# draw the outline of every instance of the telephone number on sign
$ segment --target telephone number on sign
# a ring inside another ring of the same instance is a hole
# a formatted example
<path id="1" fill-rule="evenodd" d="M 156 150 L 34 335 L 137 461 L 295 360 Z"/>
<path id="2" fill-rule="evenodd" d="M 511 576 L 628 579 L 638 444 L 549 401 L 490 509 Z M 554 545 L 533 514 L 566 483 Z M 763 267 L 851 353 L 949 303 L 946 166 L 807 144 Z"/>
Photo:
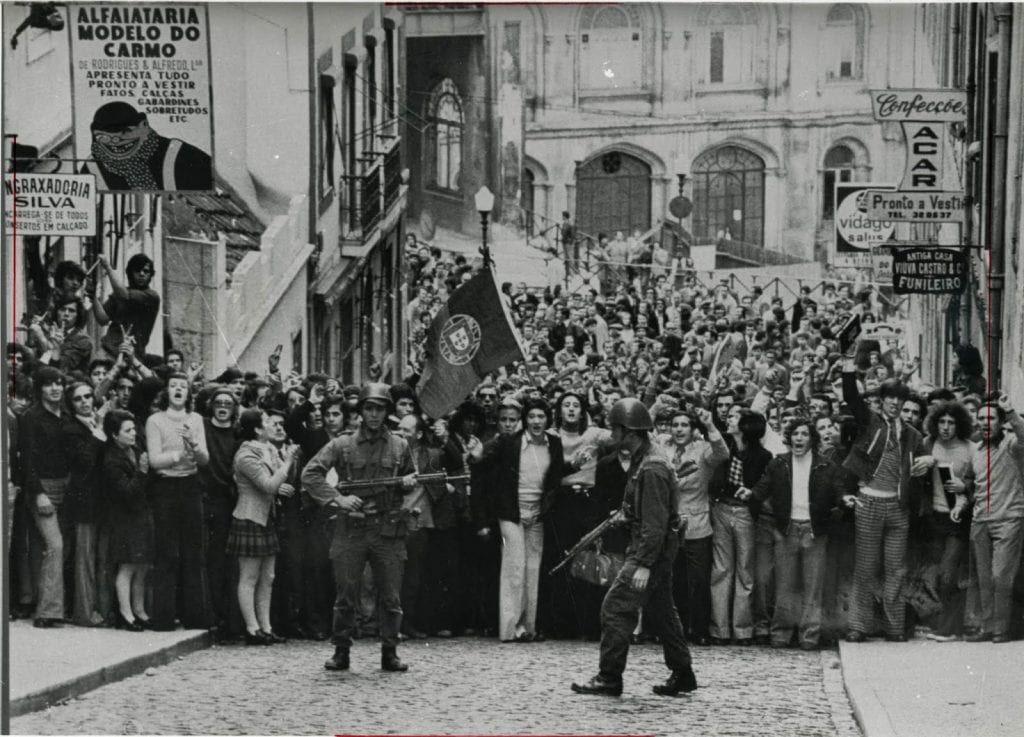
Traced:
<path id="1" fill-rule="evenodd" d="M 886 211 L 886 218 L 894 220 L 904 220 L 908 219 L 919 220 L 949 220 L 953 218 L 954 213 L 946 211 L 914 211 L 897 210 L 893 211 Z"/>

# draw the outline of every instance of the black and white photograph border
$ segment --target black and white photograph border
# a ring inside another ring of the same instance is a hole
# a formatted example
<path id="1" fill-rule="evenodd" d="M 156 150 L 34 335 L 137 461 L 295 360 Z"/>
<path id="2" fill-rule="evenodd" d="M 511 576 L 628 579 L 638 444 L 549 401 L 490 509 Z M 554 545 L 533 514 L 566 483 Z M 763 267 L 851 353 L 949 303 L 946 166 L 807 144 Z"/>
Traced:
<path id="1" fill-rule="evenodd" d="M 0 734 L 772 735 L 1009 737 L 1019 731 L 1024 673 L 1024 457 L 1024 258 L 1024 3 L 404 2 L 1 2 L 5 366 Z M 573 543 L 615 513 L 612 529 L 578 552 Z M 693 666 L 680 667 L 671 628 L 684 632 Z M 614 648 L 616 636 L 629 645 L 624 673 Z M 497 300 L 458 300 L 477 288 Z"/>

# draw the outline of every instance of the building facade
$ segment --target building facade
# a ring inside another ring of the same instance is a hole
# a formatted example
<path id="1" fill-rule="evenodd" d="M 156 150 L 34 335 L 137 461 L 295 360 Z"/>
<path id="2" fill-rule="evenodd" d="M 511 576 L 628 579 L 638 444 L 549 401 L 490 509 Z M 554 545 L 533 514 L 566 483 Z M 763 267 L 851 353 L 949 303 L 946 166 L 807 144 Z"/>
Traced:
<path id="1" fill-rule="evenodd" d="M 205 7 L 209 22 L 214 132 L 214 191 L 207 193 L 103 194 L 101 228 L 96 238 L 16 238 L 7 232 L 5 268 L 8 292 L 18 295 L 17 315 L 31 309 L 32 281 L 45 280 L 55 264 L 67 257 L 88 267 L 103 253 L 120 269 L 132 254 L 140 251 L 154 258 L 164 307 L 147 350 L 160 356 L 172 345 L 205 366 L 208 379 L 230 365 L 263 372 L 268 354 L 281 344 L 281 371 L 320 369 L 350 381 L 362 380 L 372 362 L 383 363 L 383 376 L 397 375 L 402 366 L 401 293 L 397 291 L 404 196 L 398 109 L 401 15 L 388 18 L 380 4 L 212 3 Z M 27 28 L 15 49 L 4 43 L 4 110 L 5 154 L 22 156 L 18 171 L 74 172 L 69 32 Z M 4 28 L 15 28 L 30 12 L 30 6 L 4 5 Z"/>
<path id="2" fill-rule="evenodd" d="M 312 57 L 310 71 L 312 134 L 310 181 L 310 218 L 314 228 L 317 256 L 310 301 L 312 367 L 351 382 L 358 381 L 380 369 L 383 380 L 398 381 L 405 370 L 402 278 L 406 180 L 403 145 L 405 103 L 401 75 L 404 43 L 401 12 L 379 4 L 313 4 L 308 5 Z"/>
<path id="3" fill-rule="evenodd" d="M 951 353 L 954 346 L 971 345 L 980 350 L 990 388 L 1003 390 L 1015 398 L 1024 395 L 1024 321 L 1020 316 L 1024 298 L 1024 268 L 1021 251 L 1021 235 L 1024 230 L 1024 184 L 1024 8 L 1014 3 L 922 5 L 921 23 L 926 39 L 923 49 L 936 85 L 966 90 L 969 110 L 965 124 L 950 126 L 949 137 L 958 156 L 955 186 L 966 193 L 969 204 L 961 238 L 971 248 L 972 278 L 964 294 L 954 297 L 935 297 L 921 302 L 915 322 L 924 327 L 922 364 L 935 372 L 928 379 L 938 383 L 952 379 Z"/>
<path id="4" fill-rule="evenodd" d="M 903 140 L 898 126 L 880 126 L 873 120 L 868 90 L 919 84 L 914 43 L 921 8 L 906 5 L 842 4 L 815 5 L 630 3 L 570 5 L 405 6 L 409 60 L 409 106 L 423 130 L 410 131 L 411 217 L 422 219 L 424 210 L 438 223 L 474 232 L 473 192 L 484 182 L 499 195 L 495 214 L 504 222 L 537 231 L 549 228 L 569 210 L 582 234 L 646 231 L 669 218 L 668 204 L 681 190 L 694 204 L 683 223 L 697 245 L 728 239 L 802 260 L 825 259 L 833 237 L 833 185 L 835 181 L 893 182 L 903 171 Z"/>

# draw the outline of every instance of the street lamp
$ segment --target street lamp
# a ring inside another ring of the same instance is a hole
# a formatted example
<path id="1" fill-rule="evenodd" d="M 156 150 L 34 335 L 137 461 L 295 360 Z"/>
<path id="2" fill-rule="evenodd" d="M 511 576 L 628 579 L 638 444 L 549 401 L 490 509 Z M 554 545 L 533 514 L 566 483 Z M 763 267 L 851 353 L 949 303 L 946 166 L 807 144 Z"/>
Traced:
<path id="1" fill-rule="evenodd" d="M 485 184 L 475 195 L 475 201 L 476 207 L 481 217 L 482 239 L 482 245 L 480 249 L 485 268 L 491 265 L 490 253 L 487 242 L 487 237 L 488 221 L 490 213 L 494 205 L 494 195 Z"/>

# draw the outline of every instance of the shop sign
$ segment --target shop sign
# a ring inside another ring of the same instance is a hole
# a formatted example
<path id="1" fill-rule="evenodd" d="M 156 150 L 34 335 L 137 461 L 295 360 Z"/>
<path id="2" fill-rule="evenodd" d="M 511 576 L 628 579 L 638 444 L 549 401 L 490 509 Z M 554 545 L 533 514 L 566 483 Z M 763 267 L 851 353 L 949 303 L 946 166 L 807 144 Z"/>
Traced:
<path id="1" fill-rule="evenodd" d="M 55 174 L 5 173 L 4 178 L 4 199 L 6 228 L 8 233 L 19 236 L 93 236 L 97 233 L 96 220 L 97 197 L 95 179 L 92 175 L 78 174 Z"/>
<path id="2" fill-rule="evenodd" d="M 882 122 L 961 122 L 966 119 L 968 110 L 966 92 L 954 89 L 888 89 L 871 91 L 873 113 L 875 120 Z"/>
<path id="3" fill-rule="evenodd" d="M 965 218 L 966 200 L 963 192 L 912 192 L 885 190 L 874 188 L 864 192 L 858 203 L 858 209 L 866 218 L 894 222 L 931 223 L 944 223 L 963 222 Z"/>
<path id="4" fill-rule="evenodd" d="M 893 249 L 893 272 L 892 284 L 894 292 L 898 294 L 945 294 L 960 293 L 964 289 L 969 275 L 968 258 L 967 253 L 957 249 L 936 247 L 932 248 L 913 248 Z"/>
<path id="5" fill-rule="evenodd" d="M 895 226 L 892 221 L 885 219 L 877 219 L 870 217 L 859 209 L 858 200 L 867 189 L 893 192 L 893 185 L 837 182 L 835 186 L 835 213 L 834 218 L 835 228 L 834 251 L 831 259 L 834 266 L 842 268 L 873 268 L 871 248 L 890 239 L 894 232 Z"/>

